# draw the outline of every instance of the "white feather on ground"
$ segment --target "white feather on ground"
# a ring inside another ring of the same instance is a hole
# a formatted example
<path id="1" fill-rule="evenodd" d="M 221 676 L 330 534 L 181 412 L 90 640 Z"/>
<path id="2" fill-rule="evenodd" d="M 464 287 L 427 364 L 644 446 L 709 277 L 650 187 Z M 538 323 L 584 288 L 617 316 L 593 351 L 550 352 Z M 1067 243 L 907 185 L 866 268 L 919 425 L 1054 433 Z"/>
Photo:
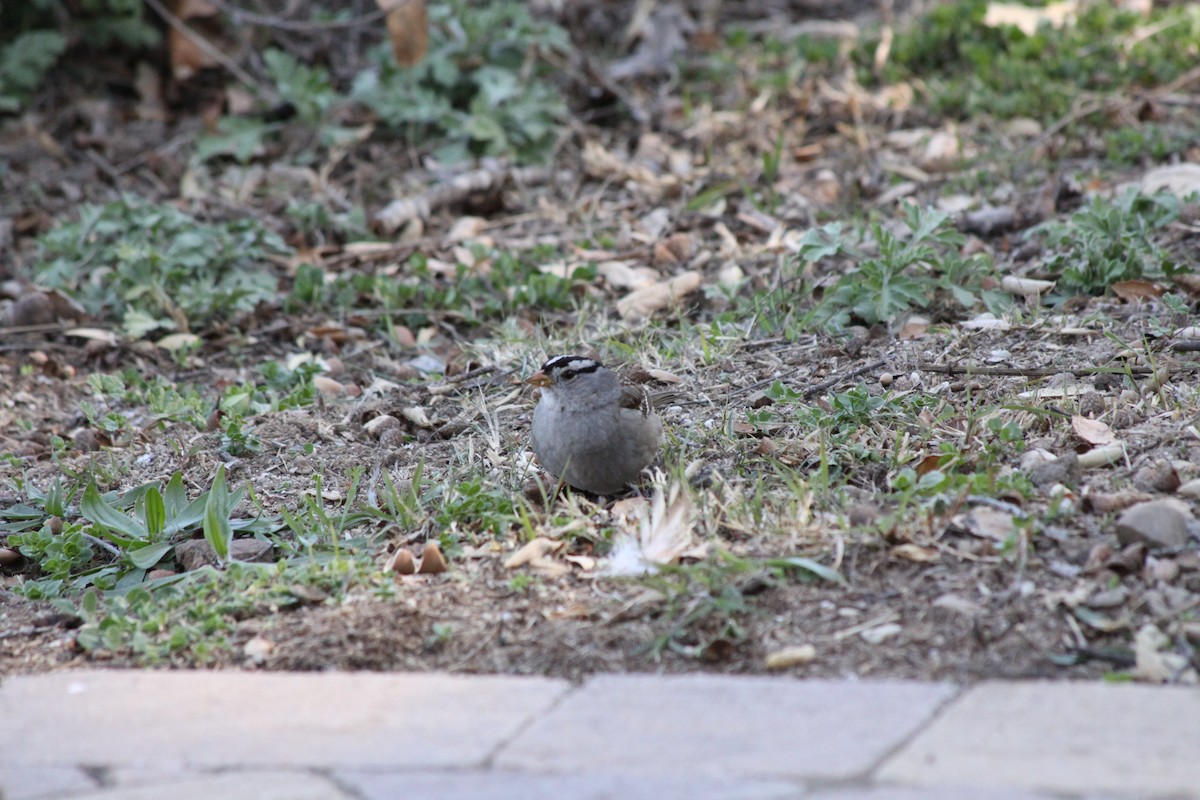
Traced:
<path id="1" fill-rule="evenodd" d="M 662 480 L 656 480 L 653 494 L 649 502 L 641 498 L 622 502 L 621 510 L 614 506 L 614 515 L 620 515 L 624 510 L 624 519 L 619 522 L 622 529 L 615 537 L 612 554 L 602 570 L 604 574 L 616 576 L 629 576 L 656 572 L 659 566 L 676 562 L 693 544 L 693 532 L 695 521 L 694 507 L 688 494 L 682 485 L 676 482 L 667 487 Z"/>

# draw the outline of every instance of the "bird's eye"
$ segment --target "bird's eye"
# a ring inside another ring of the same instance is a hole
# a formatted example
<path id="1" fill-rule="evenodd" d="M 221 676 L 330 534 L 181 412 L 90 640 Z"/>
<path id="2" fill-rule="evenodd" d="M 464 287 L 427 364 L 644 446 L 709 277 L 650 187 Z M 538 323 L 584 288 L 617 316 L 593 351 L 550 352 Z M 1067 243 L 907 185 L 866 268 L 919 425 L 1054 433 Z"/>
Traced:
<path id="1" fill-rule="evenodd" d="M 576 371 L 572 369 L 567 369 L 562 372 L 562 378 L 565 380 L 570 380 L 576 376 Z"/>

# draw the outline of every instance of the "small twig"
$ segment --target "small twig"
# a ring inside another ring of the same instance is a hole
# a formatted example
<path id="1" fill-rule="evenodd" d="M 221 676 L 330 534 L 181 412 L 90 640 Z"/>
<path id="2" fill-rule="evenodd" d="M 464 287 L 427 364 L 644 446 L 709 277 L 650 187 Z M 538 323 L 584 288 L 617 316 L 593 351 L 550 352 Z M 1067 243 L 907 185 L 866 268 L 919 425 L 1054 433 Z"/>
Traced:
<path id="1" fill-rule="evenodd" d="M 18 636 L 31 636 L 49 632 L 57 629 L 58 626 L 24 626 L 20 628 L 4 632 L 0 632 L 0 640 L 11 638 Z"/>
<path id="2" fill-rule="evenodd" d="M 90 534 L 82 533 L 81 536 L 88 541 L 96 545 L 110 553 L 114 557 L 119 559 L 122 555 L 119 549 L 110 543 L 103 540 Z"/>
<path id="3" fill-rule="evenodd" d="M 221 65 L 245 85 L 265 98 L 276 98 L 273 90 L 259 82 L 236 63 L 174 14 L 159 0 L 145 0 L 147 5 L 172 28 L 190 40 L 206 55 Z"/>
<path id="4" fill-rule="evenodd" d="M 283 19 L 273 16 L 262 15 L 240 8 L 222 0 L 207 0 L 218 9 L 229 15 L 235 23 L 253 25 L 301 33 L 319 31 L 331 31 L 369 26 L 377 23 L 391 12 L 409 4 L 412 0 L 395 0 L 385 9 L 379 9 L 363 15 L 346 20 L 312 21 L 298 21 Z"/>
<path id="5" fill-rule="evenodd" d="M 60 332 L 74 326 L 56 322 L 32 325 L 18 326 L 0 327 L 0 338 L 12 335 L 16 335 L 28 333 Z"/>
<path id="6" fill-rule="evenodd" d="M 1135 366 L 1123 367 L 1038 368 L 983 367 L 919 363 L 916 368 L 920 371 L 957 375 L 1001 376 L 1014 377 L 1043 378 L 1065 373 L 1071 374 L 1077 377 L 1108 374 L 1119 375 L 1153 375 L 1157 371 L 1152 368 Z M 1171 371 L 1188 372 L 1200 371 L 1200 365 L 1192 364 L 1179 366 Z"/>
<path id="7" fill-rule="evenodd" d="M 802 394 L 803 398 L 807 399 L 841 382 L 881 368 L 885 365 L 886 361 L 881 359 L 861 366 L 849 372 L 836 375 L 804 390 Z M 780 378 L 772 376 L 736 390 L 733 394 L 745 394 L 772 384 Z"/>

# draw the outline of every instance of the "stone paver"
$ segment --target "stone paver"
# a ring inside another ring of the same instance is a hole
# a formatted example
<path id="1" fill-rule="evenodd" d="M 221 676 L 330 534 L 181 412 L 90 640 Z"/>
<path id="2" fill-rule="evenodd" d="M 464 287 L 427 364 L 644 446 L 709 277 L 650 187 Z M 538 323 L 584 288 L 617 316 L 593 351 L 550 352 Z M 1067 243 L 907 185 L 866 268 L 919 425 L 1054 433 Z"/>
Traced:
<path id="1" fill-rule="evenodd" d="M 1076 683 L 994 683 L 963 690 L 948 685 L 901 682 L 803 681 L 791 678 L 621 675 L 595 677 L 578 688 L 554 679 L 424 674 L 92 671 L 9 678 L 0 683 L 0 799 L 9 800 L 403 800 L 576 800 L 1051 800 L 1200 800 L 1200 691 L 1193 688 Z"/>
<path id="2" fill-rule="evenodd" d="M 567 682 L 553 679 L 486 676 L 463 677 L 431 674 L 180 672 L 144 671 L 138 672 L 90 671 L 9 678 L 0 685 L 0 707 L 5 715 L 0 730 L 0 767 L 94 765 L 153 768 L 251 766 L 435 768 L 480 766 L 498 746 L 570 690 Z"/>
<path id="3" fill-rule="evenodd" d="M 500 771 L 481 771 L 468 773 L 379 774 L 357 773 L 336 773 L 338 782 L 353 789 L 365 800 L 556 800 L 674 800 L 681 797 L 690 800 L 801 800 L 806 797 L 800 785 L 783 781 L 697 775 L 667 777 L 602 774 L 566 775 L 525 774 Z"/>
<path id="4" fill-rule="evenodd" d="M 342 791 L 330 780 L 321 776 L 299 772 L 239 772 L 185 776 L 173 781 L 133 787 L 118 787 L 77 795 L 69 795 L 70 800 L 354 800 L 353 796 Z"/>
<path id="5" fill-rule="evenodd" d="M 30 800 L 62 797 L 71 792 L 85 791 L 96 787 L 95 782 L 82 771 L 73 767 L 54 767 L 24 766 L 17 764 L 0 765 L 0 797 L 4 800 Z"/>
<path id="6" fill-rule="evenodd" d="M 919 789 L 895 787 L 878 787 L 872 788 L 834 789 L 817 791 L 803 796 L 803 800 L 1062 800 L 1062 796 L 991 787 L 984 787 L 925 789 Z M 1086 797 L 1073 797 L 1072 800 L 1106 800 L 1099 797 L 1088 796 Z"/>
<path id="7" fill-rule="evenodd" d="M 707 675 L 663 676 L 612 675 L 596 677 L 503 748 L 495 762 L 501 767 L 515 770 L 568 773 L 740 775 L 800 779 L 840 780 L 863 774 L 925 722 L 957 690 L 947 685 L 888 682 L 856 683 Z"/>
<path id="8" fill-rule="evenodd" d="M 883 767 L 878 775 L 882 780 L 923 787 L 1004 786 L 1063 793 L 1200 798 L 1200 691 L 1188 688 L 1090 683 L 991 683 L 971 689 Z"/>

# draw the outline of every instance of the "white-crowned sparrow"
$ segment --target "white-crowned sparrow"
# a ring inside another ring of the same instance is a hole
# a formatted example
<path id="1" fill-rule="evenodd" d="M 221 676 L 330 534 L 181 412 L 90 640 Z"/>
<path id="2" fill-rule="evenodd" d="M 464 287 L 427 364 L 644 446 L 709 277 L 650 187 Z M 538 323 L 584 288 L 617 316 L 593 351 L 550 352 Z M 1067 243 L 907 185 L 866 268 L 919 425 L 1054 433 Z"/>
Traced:
<path id="1" fill-rule="evenodd" d="M 527 382 L 542 389 L 541 398 L 534 411 L 532 423 L 532 447 L 542 466 L 553 475 L 572 487 L 597 494 L 612 494 L 624 490 L 657 455 L 662 433 L 662 420 L 652 411 L 648 394 L 640 387 L 623 384 L 618 374 L 591 358 L 573 355 L 551 357 Z"/>

